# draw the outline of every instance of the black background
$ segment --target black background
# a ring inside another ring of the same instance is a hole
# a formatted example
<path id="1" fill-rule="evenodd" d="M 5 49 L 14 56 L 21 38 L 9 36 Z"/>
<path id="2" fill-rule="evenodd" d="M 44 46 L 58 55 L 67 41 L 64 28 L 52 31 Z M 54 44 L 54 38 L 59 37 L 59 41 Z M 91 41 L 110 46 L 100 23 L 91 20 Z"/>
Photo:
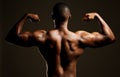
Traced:
<path id="1" fill-rule="evenodd" d="M 0 73 L 1 77 L 45 77 L 46 67 L 45 62 L 40 53 L 36 47 L 28 47 L 30 48 L 22 47 L 10 44 L 4 40 L 4 39 L 8 32 L 12 27 L 25 13 L 30 12 L 39 14 L 41 21 L 38 23 L 31 23 L 29 22 L 25 25 L 24 30 L 28 30 L 32 31 L 36 29 L 44 29 L 48 30 L 53 28 L 52 23 L 51 14 L 52 8 L 55 3 L 63 1 L 69 4 L 71 9 L 72 14 L 72 18 L 69 24 L 69 29 L 73 31 L 80 30 L 86 30 L 91 32 L 94 31 L 99 31 L 99 25 L 96 21 L 88 22 L 90 23 L 81 21 L 82 18 L 85 13 L 90 12 L 98 12 L 110 26 L 116 36 L 116 42 L 110 45 L 100 48 L 88 48 L 86 49 L 84 54 L 79 58 L 77 66 L 77 77 L 120 77 L 120 39 L 119 41 L 120 35 L 119 31 L 120 21 L 120 17 L 119 0 L 69 0 L 2 0 L 0 4 L 0 19 L 1 17 L 0 24 Z"/>

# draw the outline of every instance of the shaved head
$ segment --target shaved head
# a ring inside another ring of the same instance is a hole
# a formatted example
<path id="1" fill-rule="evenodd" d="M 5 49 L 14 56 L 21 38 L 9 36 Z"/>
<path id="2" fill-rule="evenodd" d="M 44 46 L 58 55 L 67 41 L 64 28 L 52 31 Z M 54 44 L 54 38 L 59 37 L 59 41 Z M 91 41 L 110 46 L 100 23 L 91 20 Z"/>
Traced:
<path id="1" fill-rule="evenodd" d="M 67 19 L 71 17 L 71 15 L 70 10 L 68 5 L 62 2 L 55 4 L 53 8 L 53 19 L 56 19 L 59 20 L 57 19 L 62 20 Z"/>

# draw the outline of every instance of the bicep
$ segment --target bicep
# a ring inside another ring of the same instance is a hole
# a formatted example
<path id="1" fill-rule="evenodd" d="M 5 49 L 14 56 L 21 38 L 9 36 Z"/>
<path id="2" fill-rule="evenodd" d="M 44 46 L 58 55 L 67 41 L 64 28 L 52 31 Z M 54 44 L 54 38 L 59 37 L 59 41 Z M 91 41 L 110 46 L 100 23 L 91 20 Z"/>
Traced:
<path id="1" fill-rule="evenodd" d="M 96 32 L 91 33 L 87 32 L 85 32 L 81 34 L 81 40 L 85 46 L 90 47 L 100 47 L 105 45 L 108 44 L 108 40 L 110 39 L 106 38 L 108 37 L 100 33 Z"/>
<path id="2" fill-rule="evenodd" d="M 34 43 L 32 42 L 34 42 L 32 38 L 32 34 L 29 32 L 23 32 L 23 33 L 16 35 L 17 34 L 11 35 L 10 35 L 7 37 L 6 38 L 7 41 L 16 45 L 27 47 L 33 46 Z"/>
<path id="3" fill-rule="evenodd" d="M 34 46 L 34 43 L 33 34 L 29 32 L 25 32 L 22 34 L 18 35 L 18 41 L 20 42 L 16 43 L 21 46 L 26 46 L 27 47 Z"/>
<path id="4" fill-rule="evenodd" d="M 18 45 L 30 47 L 31 46 L 36 46 L 40 45 L 40 44 L 45 42 L 46 38 L 46 31 L 42 30 L 36 30 L 36 31 L 32 33 L 28 32 L 24 32 L 23 34 L 20 34 L 18 39 L 19 39 Z"/>

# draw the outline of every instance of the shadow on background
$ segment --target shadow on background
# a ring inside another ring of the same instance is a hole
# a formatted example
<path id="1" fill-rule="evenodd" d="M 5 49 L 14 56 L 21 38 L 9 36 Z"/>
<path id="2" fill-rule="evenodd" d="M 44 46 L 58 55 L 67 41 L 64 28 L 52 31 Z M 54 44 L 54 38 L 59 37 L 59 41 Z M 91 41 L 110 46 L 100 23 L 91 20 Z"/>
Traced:
<path id="1" fill-rule="evenodd" d="M 69 4 L 72 12 L 72 18 L 69 25 L 69 29 L 73 31 L 79 30 L 81 29 L 86 30 L 91 32 L 94 31 L 99 31 L 99 26 L 97 22 L 95 21 L 88 23 L 81 21 L 83 15 L 88 12 L 93 12 L 95 11 L 99 13 L 110 26 L 115 34 L 117 38 L 117 40 L 114 44 L 100 48 L 94 49 L 88 48 L 85 50 L 85 54 L 81 56 L 78 62 L 77 67 L 77 77 L 120 77 L 120 39 L 119 41 L 120 36 L 119 25 L 120 27 L 119 19 L 120 15 L 119 4 L 118 0 L 108 1 L 110 0 L 103 1 L 99 0 L 95 1 L 91 1 L 85 0 L 84 1 L 78 0 L 42 0 L 44 1 L 36 0 L 29 0 L 31 1 L 25 0 L 24 1 L 18 0 L 13 1 L 11 0 L 4 0 L 1 7 L 2 7 L 1 10 L 3 14 L 0 14 L 0 15 L 2 19 L 2 23 L 0 23 L 0 64 L 3 64 L 0 67 L 2 71 L 0 71 L 1 75 L 0 77 L 46 77 L 46 67 L 45 62 L 40 53 L 36 47 L 31 47 L 29 48 L 17 46 L 7 43 L 4 39 L 8 32 L 11 28 L 22 16 L 25 13 L 29 12 L 38 13 L 40 17 L 41 21 L 38 23 L 27 23 L 24 27 L 25 30 L 31 30 L 31 31 L 35 29 L 46 29 L 48 30 L 53 28 L 52 24 L 51 15 L 51 11 L 54 4 L 60 1 L 63 1 Z"/>

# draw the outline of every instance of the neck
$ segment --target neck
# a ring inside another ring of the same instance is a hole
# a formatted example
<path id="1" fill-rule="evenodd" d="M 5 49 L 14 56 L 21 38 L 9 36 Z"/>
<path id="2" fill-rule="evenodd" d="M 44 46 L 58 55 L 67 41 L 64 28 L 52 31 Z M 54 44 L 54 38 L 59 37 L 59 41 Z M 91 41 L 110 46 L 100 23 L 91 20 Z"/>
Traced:
<path id="1" fill-rule="evenodd" d="M 61 21 L 55 21 L 55 25 L 56 25 L 55 29 L 58 29 L 63 31 L 67 31 L 68 30 L 67 25 L 68 27 L 68 20 L 65 21 L 61 22 L 63 21 L 59 22 Z"/>

